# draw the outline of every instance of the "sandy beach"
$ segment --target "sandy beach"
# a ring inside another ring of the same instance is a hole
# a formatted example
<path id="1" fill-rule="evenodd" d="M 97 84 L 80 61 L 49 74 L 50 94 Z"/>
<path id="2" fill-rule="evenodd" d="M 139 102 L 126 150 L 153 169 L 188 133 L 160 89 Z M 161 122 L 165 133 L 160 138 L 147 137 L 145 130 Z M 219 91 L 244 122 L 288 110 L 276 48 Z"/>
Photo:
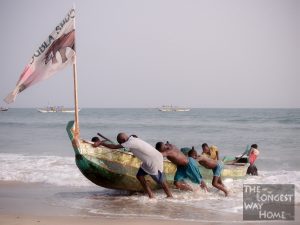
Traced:
<path id="1" fill-rule="evenodd" d="M 142 217 L 136 217 L 130 216 L 126 217 L 122 216 L 122 217 L 110 215 L 93 215 L 81 209 L 71 208 L 53 204 L 54 201 L 59 201 L 58 199 L 61 194 L 67 191 L 65 187 L 53 188 L 40 184 L 27 184 L 16 182 L 2 182 L 0 184 L 0 225 L 33 225 L 37 224 L 42 225 L 65 224 L 79 225 L 100 224 L 106 225 L 117 224 L 152 224 L 165 225 L 172 224 L 174 225 L 181 224 L 252 224 L 257 223 L 262 224 L 271 222 L 256 221 L 250 222 L 242 220 L 242 215 L 233 213 L 223 213 L 206 210 L 200 210 L 196 213 L 203 215 L 203 220 L 192 221 L 188 219 L 179 220 L 161 219 Z M 288 224 L 299 224 L 299 205 L 296 208 L 296 221 L 286 222 Z M 283 224 L 283 221 L 274 221 L 271 223 Z"/>
<path id="2" fill-rule="evenodd" d="M 94 225 L 98 224 L 105 225 L 120 224 L 129 225 L 170 225 L 191 224 L 189 225 L 198 224 L 222 224 L 226 225 L 235 224 L 268 224 L 272 223 L 277 224 L 288 224 L 293 225 L 299 224 L 299 220 L 289 222 L 277 221 L 252 221 L 230 220 L 230 214 L 228 217 L 224 217 L 222 221 L 197 221 L 197 222 L 177 220 L 161 220 L 141 218 L 107 218 L 100 216 L 45 216 L 25 215 L 16 214 L 0 214 L 0 224 L 7 225 L 57 225 L 61 224 L 68 225 Z M 298 208 L 297 214 L 299 214 L 299 210 Z"/>
<path id="3" fill-rule="evenodd" d="M 51 216 L 33 216 L 27 215 L 23 216 L 9 215 L 1 215 L 0 224 L 11 225 L 46 225 L 63 224 L 68 225 L 66 224 L 81 225 L 96 225 L 94 224 L 109 225 L 113 224 L 136 225 L 140 224 L 147 225 L 165 225 L 194 224 L 232 224 L 232 222 L 223 222 L 225 223 L 219 221 L 215 222 L 198 222 L 176 221 L 166 221 L 150 219 L 139 219 L 134 218 L 128 219 L 113 218 L 93 217 L 66 216 L 57 216 L 59 217 Z"/>

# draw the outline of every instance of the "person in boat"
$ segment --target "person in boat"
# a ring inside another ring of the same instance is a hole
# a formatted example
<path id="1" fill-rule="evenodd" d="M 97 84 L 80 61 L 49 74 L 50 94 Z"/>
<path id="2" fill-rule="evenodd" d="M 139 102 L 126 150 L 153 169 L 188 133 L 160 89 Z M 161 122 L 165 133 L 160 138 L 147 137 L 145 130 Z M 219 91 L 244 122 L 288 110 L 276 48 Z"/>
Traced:
<path id="1" fill-rule="evenodd" d="M 223 163 L 219 161 L 214 160 L 210 158 L 205 155 L 201 154 L 200 156 L 197 156 L 197 154 L 196 150 L 192 149 L 188 154 L 192 156 L 194 158 L 199 162 L 199 164 L 208 169 L 212 169 L 213 173 L 212 185 L 216 188 L 224 192 L 225 196 L 228 196 L 228 191 L 225 187 L 222 181 L 221 177 L 221 173 L 223 169 Z"/>
<path id="2" fill-rule="evenodd" d="M 157 142 L 156 144 L 156 148 L 160 153 L 161 151 L 162 155 L 168 159 L 177 166 L 177 170 L 174 177 L 174 184 L 178 189 L 182 190 L 186 190 L 193 191 L 193 188 L 185 181 L 188 179 L 193 183 L 199 184 L 201 188 L 207 190 L 206 184 L 205 183 L 202 178 L 200 171 L 198 162 L 194 159 L 195 158 L 185 156 L 177 147 L 173 145 L 168 142 L 164 144 L 163 142 Z"/>
<path id="3" fill-rule="evenodd" d="M 100 145 L 101 140 L 99 139 L 100 138 L 96 136 L 92 138 L 91 140 L 93 143 L 92 145 L 94 146 L 92 147 L 96 147 Z M 105 139 L 101 142 L 112 143 L 113 143 L 113 142 L 99 133 L 98 134 L 99 136 Z M 130 151 L 129 149 L 125 148 L 122 149 L 126 152 Z M 133 134 L 131 135 L 129 135 L 135 137 L 135 138 L 139 137 L 137 135 Z"/>
<path id="4" fill-rule="evenodd" d="M 99 138 L 100 137 L 96 137 L 96 136 L 92 138 L 91 141 L 94 142 L 94 145 L 98 145 L 99 146 L 98 144 L 101 142 Z"/>
<path id="5" fill-rule="evenodd" d="M 108 140 L 103 140 L 101 141 L 99 137 L 96 136 L 92 138 L 91 141 L 93 142 L 92 146 L 95 147 L 99 146 L 101 143 L 101 142 L 104 143 L 102 142 L 108 143 L 112 143 Z"/>
<path id="6" fill-rule="evenodd" d="M 219 152 L 217 147 L 213 145 L 209 147 L 207 143 L 203 143 L 202 146 L 202 151 L 203 149 L 202 155 L 208 156 L 207 157 L 217 161 L 218 159 L 219 161 Z"/>
<path id="7" fill-rule="evenodd" d="M 130 149 L 133 154 L 142 161 L 141 167 L 139 169 L 136 175 L 137 178 L 141 184 L 143 188 L 150 198 L 155 197 L 147 182 L 145 178 L 146 175 L 150 175 L 154 181 L 162 187 L 166 193 L 167 197 L 172 197 L 169 187 L 167 185 L 163 171 L 163 158 L 162 154 L 158 152 L 155 148 L 148 143 L 139 138 L 135 135 L 128 136 L 127 134 L 123 133 L 119 133 L 117 136 L 118 145 L 114 144 L 105 143 L 103 140 L 92 146 L 96 147 L 101 145 L 111 149 L 116 149 L 125 148 Z"/>
<path id="8" fill-rule="evenodd" d="M 259 152 L 257 144 L 252 144 L 250 150 L 249 149 L 248 159 L 250 164 L 247 170 L 247 174 L 250 175 L 256 175 L 256 176 L 258 175 L 258 171 L 256 165 L 253 163 L 256 161 L 257 157 L 259 154 Z"/>

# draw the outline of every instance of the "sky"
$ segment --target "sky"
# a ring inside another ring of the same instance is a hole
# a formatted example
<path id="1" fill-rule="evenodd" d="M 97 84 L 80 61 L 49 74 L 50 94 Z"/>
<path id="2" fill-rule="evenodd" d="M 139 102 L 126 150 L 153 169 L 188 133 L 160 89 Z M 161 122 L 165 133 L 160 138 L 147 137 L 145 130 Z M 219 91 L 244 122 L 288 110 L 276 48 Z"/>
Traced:
<path id="1" fill-rule="evenodd" d="M 168 104 L 196 108 L 300 108 L 300 1 L 296 0 L 149 0 L 54 0 L 50 1 L 40 0 L 0 0 L 0 47 L 1 51 L 0 58 L 1 73 L 0 78 L 0 96 L 3 100 L 9 92 L 13 90 L 20 75 L 36 49 L 53 30 L 75 3 L 76 11 L 76 40 L 79 106 L 101 108 L 135 107 L 140 108 L 157 107 Z M 73 89 L 72 70 L 71 66 L 52 77 L 27 89 L 18 96 L 15 102 L 7 107 L 40 107 L 48 105 L 56 105 L 73 106 Z M 2 100 L 0 106 L 8 106 Z"/>

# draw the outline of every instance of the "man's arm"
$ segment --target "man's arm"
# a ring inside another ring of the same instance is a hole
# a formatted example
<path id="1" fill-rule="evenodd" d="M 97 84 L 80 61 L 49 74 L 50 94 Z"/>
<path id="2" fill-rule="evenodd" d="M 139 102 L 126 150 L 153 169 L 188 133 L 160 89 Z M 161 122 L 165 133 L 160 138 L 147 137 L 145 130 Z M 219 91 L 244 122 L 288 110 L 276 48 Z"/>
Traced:
<path id="1" fill-rule="evenodd" d="M 206 157 L 207 159 L 207 157 L 202 155 L 198 155 L 196 160 L 199 161 L 197 162 L 203 161 L 204 157 Z"/>
<path id="2" fill-rule="evenodd" d="M 119 149 L 124 148 L 122 145 L 118 144 L 119 145 L 111 144 L 101 143 L 101 145 L 111 149 Z"/>
<path id="3" fill-rule="evenodd" d="M 217 149 L 216 153 L 216 157 L 218 161 L 219 159 L 219 151 Z"/>
<path id="4" fill-rule="evenodd" d="M 105 143 L 102 141 L 100 142 L 96 142 L 93 146 L 93 147 L 97 147 L 101 145 L 108 148 L 112 149 L 116 149 L 125 148 L 123 146 L 119 144 L 117 145 L 113 144 L 109 144 Z"/>

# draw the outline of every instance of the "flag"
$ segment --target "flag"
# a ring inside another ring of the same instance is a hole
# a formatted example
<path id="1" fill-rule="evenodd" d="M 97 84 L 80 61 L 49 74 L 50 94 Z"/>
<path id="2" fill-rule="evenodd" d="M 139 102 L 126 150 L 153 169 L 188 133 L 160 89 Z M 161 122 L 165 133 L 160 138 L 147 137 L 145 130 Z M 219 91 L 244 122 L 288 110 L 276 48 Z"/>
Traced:
<path id="1" fill-rule="evenodd" d="M 7 104 L 14 102 L 17 95 L 24 90 L 29 87 L 40 81 L 47 79 L 53 75 L 60 70 L 64 68 L 68 65 L 74 62 L 76 56 L 75 53 L 75 10 L 71 9 L 68 13 L 66 17 L 56 26 L 54 30 L 39 47 L 35 52 L 32 57 L 29 64 L 25 68 L 20 77 L 15 88 L 4 100 Z"/>

